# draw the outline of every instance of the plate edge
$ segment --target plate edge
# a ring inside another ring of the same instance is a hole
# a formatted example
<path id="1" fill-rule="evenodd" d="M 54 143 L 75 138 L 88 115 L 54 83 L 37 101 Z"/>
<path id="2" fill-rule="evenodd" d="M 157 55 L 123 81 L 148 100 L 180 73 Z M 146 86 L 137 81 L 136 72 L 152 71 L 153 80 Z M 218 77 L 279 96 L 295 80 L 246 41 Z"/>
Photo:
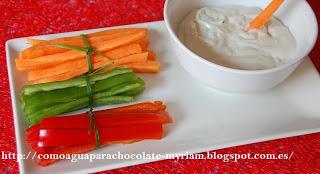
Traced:
<path id="1" fill-rule="evenodd" d="M 13 117 L 14 121 L 15 134 L 16 142 L 17 154 L 22 154 L 21 139 L 22 138 L 20 133 L 19 120 L 17 112 L 17 106 L 15 103 L 17 102 L 15 98 L 15 91 L 14 87 L 15 85 L 13 78 L 12 65 L 10 59 L 11 58 L 10 53 L 10 48 L 13 41 L 14 43 L 15 39 L 9 39 L 11 40 L 7 40 L 5 44 L 6 57 L 7 67 L 7 71 L 9 79 L 9 85 L 11 101 Z M 25 166 L 23 161 L 24 160 L 20 158 L 17 160 L 19 168 L 19 173 L 24 174 L 25 172 Z"/>

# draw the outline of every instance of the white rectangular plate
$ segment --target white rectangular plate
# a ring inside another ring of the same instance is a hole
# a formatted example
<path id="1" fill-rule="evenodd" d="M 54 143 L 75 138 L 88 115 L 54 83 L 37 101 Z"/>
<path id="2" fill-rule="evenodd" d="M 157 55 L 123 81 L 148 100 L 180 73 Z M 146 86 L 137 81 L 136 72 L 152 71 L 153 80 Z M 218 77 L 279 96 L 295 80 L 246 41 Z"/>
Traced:
<path id="1" fill-rule="evenodd" d="M 311 133 L 320 132 L 320 112 L 318 104 L 314 99 L 320 99 L 320 82 L 319 75 L 309 59 L 304 62 L 292 76 L 279 86 L 265 93 L 253 94 L 232 94 L 220 92 L 206 87 L 193 80 L 185 70 L 178 64 L 175 53 L 170 44 L 170 39 L 163 22 L 153 22 L 119 27 L 143 27 L 149 29 L 150 43 L 151 50 L 155 50 L 162 65 L 162 71 L 158 74 L 139 75 L 147 82 L 147 90 L 137 98 L 137 101 L 143 101 L 160 100 L 165 101 L 175 123 L 166 127 L 166 137 L 160 141 L 144 141 L 127 145 L 111 145 L 95 151 L 91 153 L 106 153 L 113 154 L 119 151 L 128 154 L 150 153 L 161 154 L 184 153 L 195 153 L 268 140 Z M 19 102 L 19 91 L 26 82 L 26 73 L 16 71 L 14 60 L 17 56 L 19 51 L 27 47 L 26 38 L 19 38 L 8 41 L 6 45 L 7 60 L 13 108 L 18 153 L 28 154 L 30 147 L 25 144 L 25 130 L 27 126 Z M 63 173 L 87 173 L 150 162 L 155 160 L 96 160 L 91 163 L 85 159 L 72 164 L 69 160 L 64 160 L 47 167 L 38 167 L 35 160 L 19 160 L 20 172 L 37 174 L 44 173 L 48 174 Z M 40 36 L 36 38 L 48 39 L 82 34 L 104 29 L 96 29 Z"/>

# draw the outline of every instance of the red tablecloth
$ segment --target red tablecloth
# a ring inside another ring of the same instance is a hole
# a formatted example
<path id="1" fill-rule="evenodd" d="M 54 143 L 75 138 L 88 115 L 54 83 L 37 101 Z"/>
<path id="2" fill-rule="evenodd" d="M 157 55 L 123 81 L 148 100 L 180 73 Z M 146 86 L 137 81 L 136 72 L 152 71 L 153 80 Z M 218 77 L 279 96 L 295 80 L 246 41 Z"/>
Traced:
<path id="1" fill-rule="evenodd" d="M 16 153 L 16 149 L 13 120 L 5 58 L 5 53 L 4 44 L 6 40 L 18 37 L 55 33 L 87 29 L 143 22 L 159 20 L 163 19 L 162 13 L 164 0 L 107 0 L 103 1 L 95 0 L 87 0 L 83 1 L 71 0 L 61 0 L 55 2 L 51 0 L 20 0 L 14 1 L 0 0 L 0 66 L 0 151 Z M 220 150 L 219 153 L 246 153 L 250 152 L 263 153 L 289 153 L 294 150 L 294 154 L 291 160 L 242 160 L 238 162 L 233 162 L 225 163 L 221 161 L 211 160 L 168 160 L 108 171 L 105 173 L 320 173 L 320 133 L 271 141 Z M 0 173 L 18 173 L 18 166 L 15 160 L 1 160 L 0 165 Z M 320 45 L 318 40 L 317 46 L 310 55 L 320 71 Z M 320 6 L 318 0 L 309 0 L 315 10 L 318 14 L 320 20 Z"/>

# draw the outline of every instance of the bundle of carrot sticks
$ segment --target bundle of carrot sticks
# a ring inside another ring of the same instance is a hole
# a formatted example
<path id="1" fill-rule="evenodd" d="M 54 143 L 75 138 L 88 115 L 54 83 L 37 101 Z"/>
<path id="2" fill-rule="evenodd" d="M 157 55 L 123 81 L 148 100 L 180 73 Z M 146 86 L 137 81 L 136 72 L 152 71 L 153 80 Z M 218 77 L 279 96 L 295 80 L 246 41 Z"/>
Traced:
<path id="1" fill-rule="evenodd" d="M 22 51 L 16 61 L 16 66 L 18 70 L 28 71 L 28 80 L 34 83 L 43 83 L 67 80 L 79 76 L 88 72 L 88 62 L 84 51 L 75 50 L 58 47 L 57 44 L 62 45 L 85 48 L 85 44 L 82 40 L 81 36 L 73 36 L 48 40 L 28 39 L 28 43 L 32 45 L 32 46 Z M 108 30 L 87 34 L 86 37 L 93 49 L 103 54 L 104 55 L 92 54 L 92 65 L 94 70 L 104 66 L 110 61 L 114 64 L 101 71 L 104 72 L 116 67 L 121 67 L 133 69 L 134 72 L 143 73 L 155 73 L 159 71 L 160 67 L 160 62 L 156 60 L 156 54 L 152 51 L 148 50 L 149 41 L 147 35 L 147 29 L 141 28 L 126 28 L 122 29 L 116 29 Z"/>

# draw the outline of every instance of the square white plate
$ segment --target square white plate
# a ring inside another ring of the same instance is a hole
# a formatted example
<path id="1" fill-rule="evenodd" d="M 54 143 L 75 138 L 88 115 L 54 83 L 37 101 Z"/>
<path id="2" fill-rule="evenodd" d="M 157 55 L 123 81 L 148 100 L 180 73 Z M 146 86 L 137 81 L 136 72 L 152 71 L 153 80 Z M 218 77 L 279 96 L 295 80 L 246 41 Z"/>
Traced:
<path id="1" fill-rule="evenodd" d="M 304 62 L 292 76 L 279 86 L 267 92 L 258 94 L 230 94 L 217 91 L 198 84 L 177 62 L 175 53 L 170 44 L 170 39 L 163 22 L 153 22 L 119 27 L 144 27 L 149 29 L 150 43 L 151 50 L 155 50 L 162 65 L 162 71 L 158 74 L 139 75 L 147 81 L 147 90 L 137 98 L 137 101 L 161 100 L 166 102 L 169 111 L 175 123 L 166 127 L 166 137 L 160 141 L 144 141 L 127 145 L 111 145 L 91 153 L 106 153 L 113 154 L 119 151 L 126 154 L 152 153 L 161 154 L 184 153 L 194 153 L 274 139 L 317 132 L 320 132 L 320 114 L 319 103 L 315 101 L 320 98 L 320 82 L 319 75 L 309 59 Z M 17 56 L 19 51 L 27 47 L 26 38 L 12 39 L 6 43 L 7 60 L 13 108 L 18 153 L 27 155 L 31 148 L 25 144 L 25 130 L 27 126 L 19 102 L 19 91 L 26 82 L 26 74 L 16 70 L 14 60 Z M 37 174 L 44 173 L 48 174 L 63 173 L 87 173 L 150 162 L 156 160 L 96 160 L 91 163 L 85 159 L 72 164 L 69 160 L 64 160 L 47 167 L 38 167 L 35 160 L 19 160 L 20 172 Z M 36 38 L 48 39 L 62 37 L 97 31 L 102 29 L 80 31 L 40 36 Z"/>

